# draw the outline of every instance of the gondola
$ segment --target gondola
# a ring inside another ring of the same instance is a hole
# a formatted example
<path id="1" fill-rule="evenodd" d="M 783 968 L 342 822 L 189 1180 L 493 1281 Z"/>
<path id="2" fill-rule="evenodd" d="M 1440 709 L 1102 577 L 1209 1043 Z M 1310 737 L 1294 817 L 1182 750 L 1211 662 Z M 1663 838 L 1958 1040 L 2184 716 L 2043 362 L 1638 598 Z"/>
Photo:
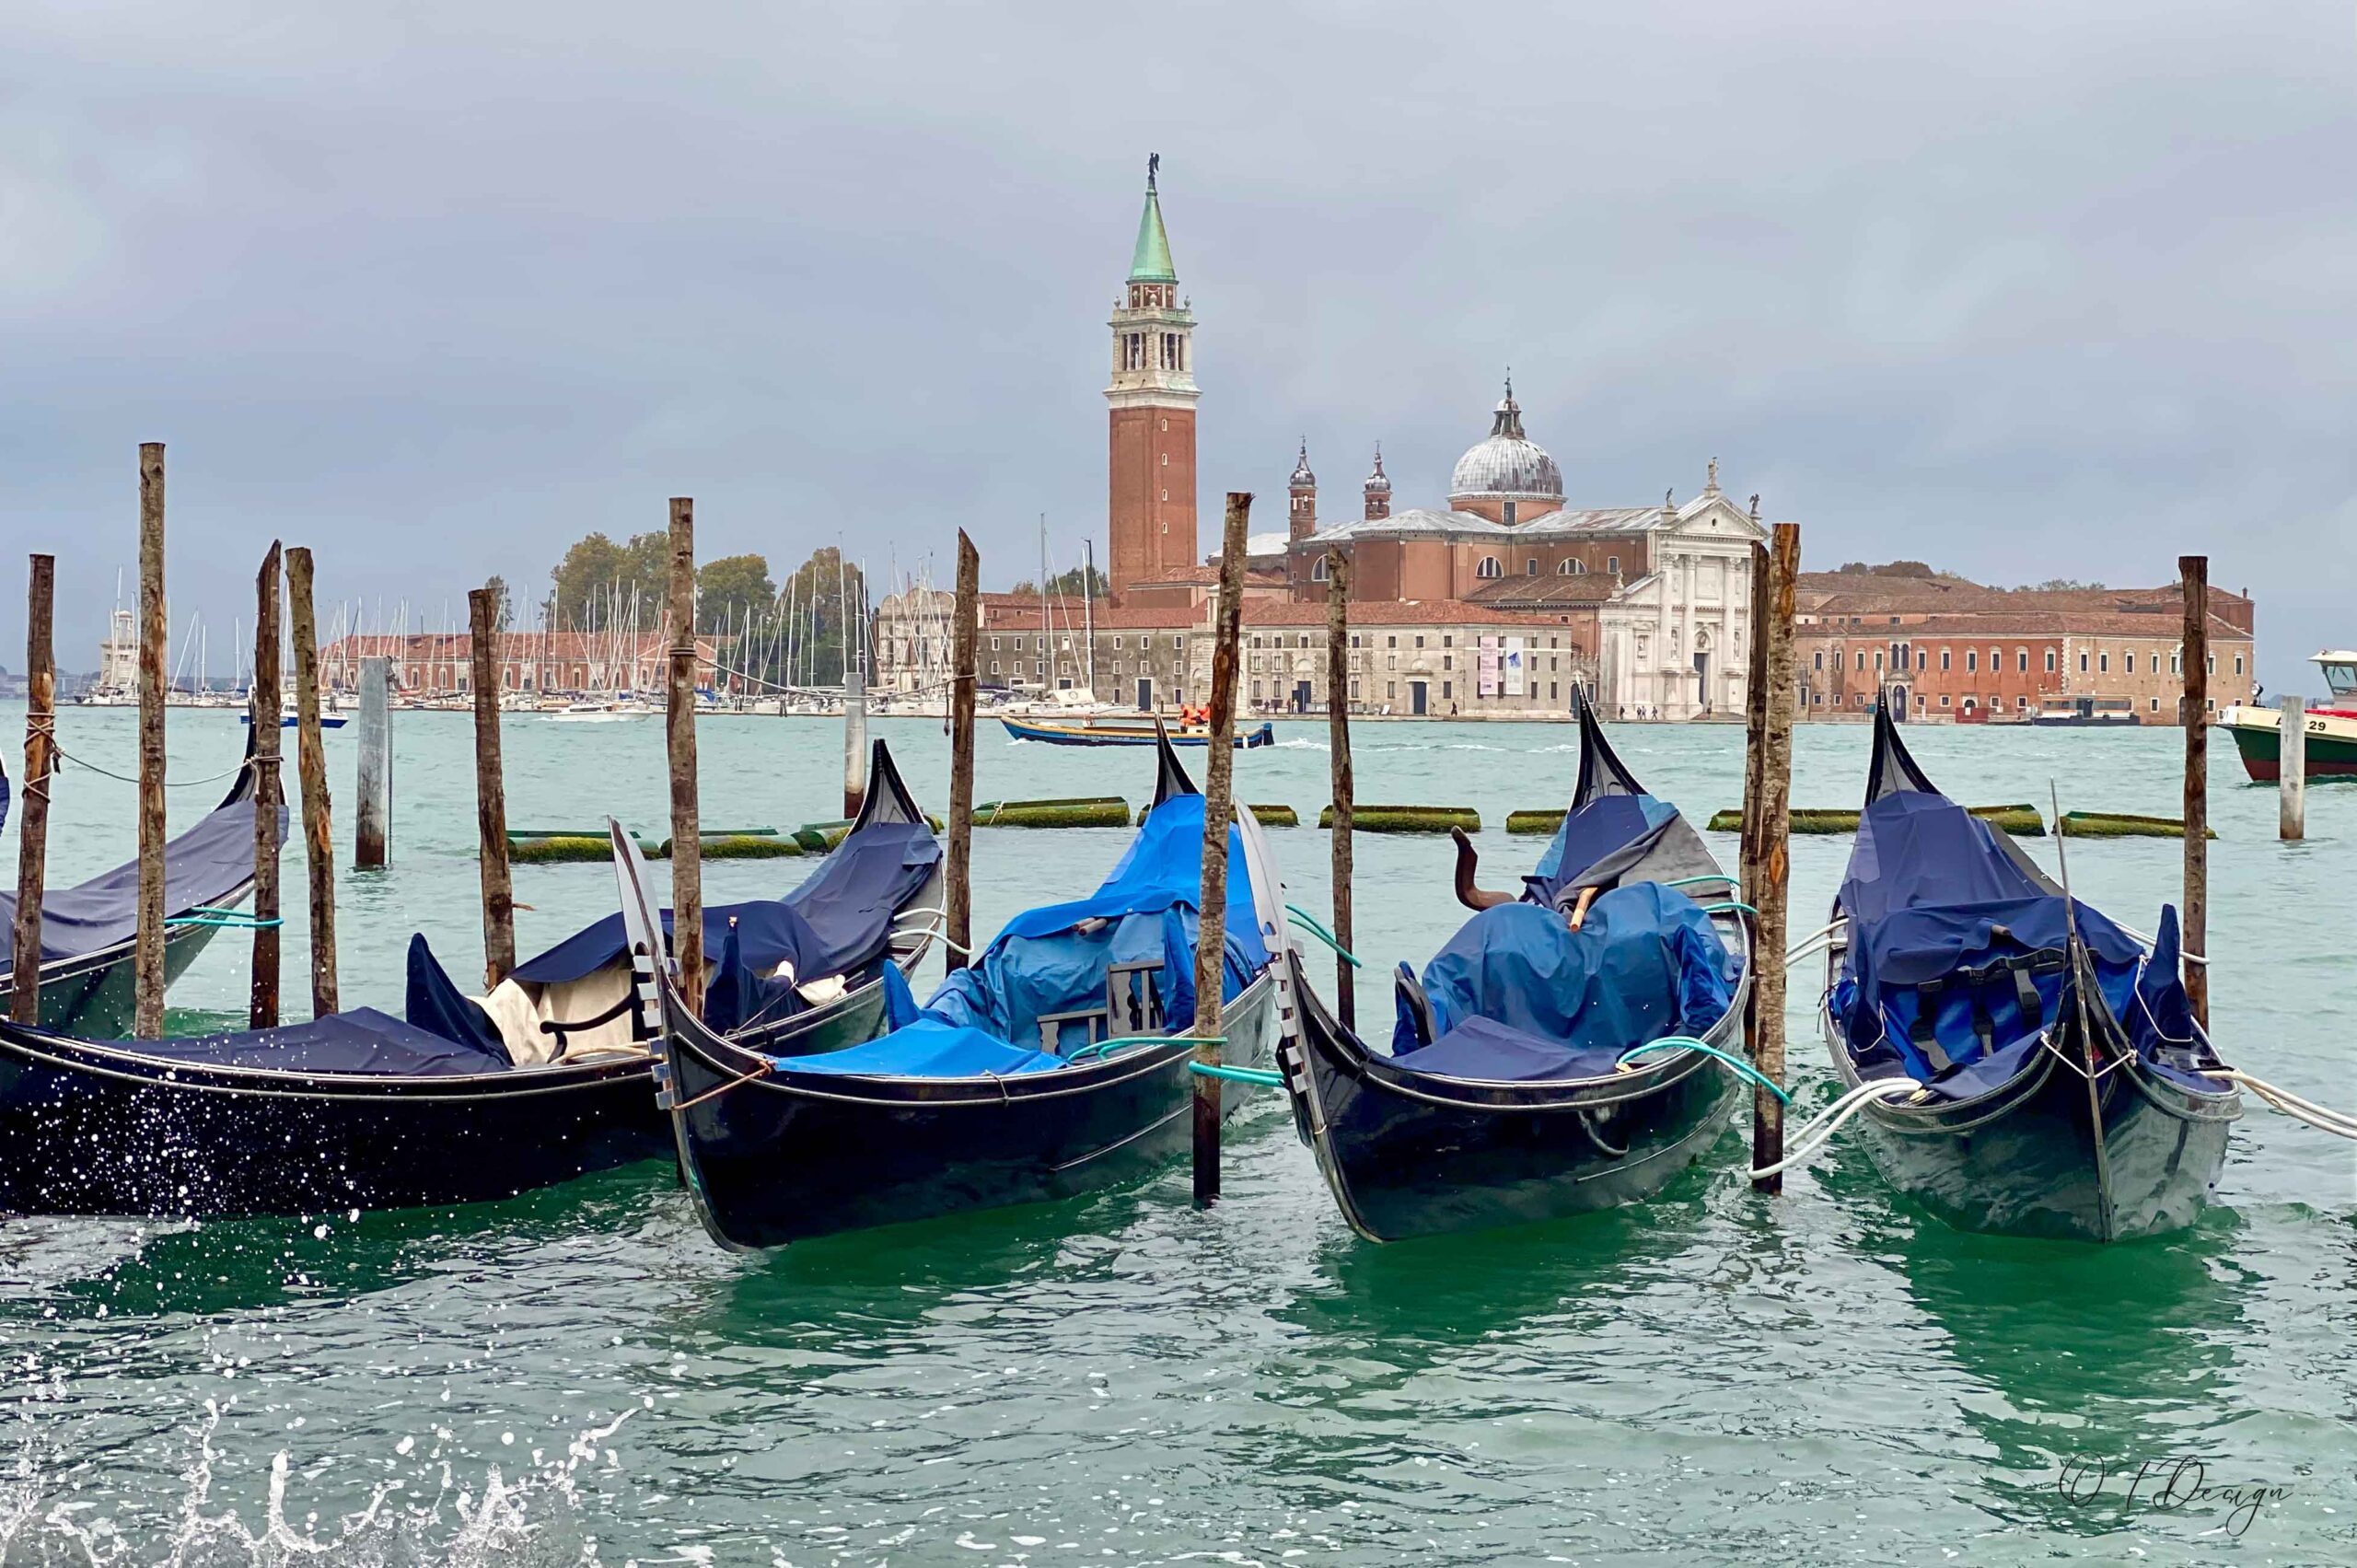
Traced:
<path id="1" fill-rule="evenodd" d="M 442 1204 L 495 1199 L 670 1151 L 668 1128 L 652 1090 L 651 1019 L 639 1009 L 618 914 L 524 964 L 482 1000 L 462 995 L 419 935 L 410 942 L 404 1016 L 363 1007 L 273 1029 L 156 1041 L 99 1042 L 0 1023 L 0 1212 L 212 1215 Z M 878 740 L 861 816 L 828 861 L 783 899 L 708 909 L 704 923 L 713 993 L 727 1013 L 721 1026 L 777 1052 L 832 1050 L 875 1033 L 889 985 L 923 956 L 940 919 L 940 847 Z"/>
<path id="2" fill-rule="evenodd" d="M 1115 871 L 1089 898 L 1025 912 L 920 1007 L 903 986 L 895 988 L 890 1033 L 826 1057 L 787 1057 L 726 1040 L 687 1011 L 668 971 L 642 976 L 664 1016 L 658 1070 L 686 1181 L 706 1231 L 726 1249 L 747 1250 L 953 1213 L 1054 1199 L 1125 1181 L 1174 1157 L 1190 1137 L 1196 906 L 1200 900 L 1204 802 L 1165 743 L 1154 801 Z M 1281 887 L 1258 824 L 1241 805 L 1229 843 L 1222 1059 L 1234 1066 L 1267 1061 L 1281 1026 L 1286 945 Z M 648 951 L 646 903 L 635 859 L 616 827 L 616 864 L 634 947 Z M 1228 1109 L 1248 1090 L 1223 1085 Z"/>
<path id="3" fill-rule="evenodd" d="M 2215 1189 L 2240 1101 L 2237 1089 L 2207 1073 L 2220 1066 L 2185 997 L 2177 912 L 2166 905 L 2151 945 L 2065 892 L 2013 842 L 1942 796 L 1910 756 L 1887 712 L 1877 711 L 1864 807 L 1847 874 L 1835 901 L 1820 1025 L 1845 1093 L 1860 1096 L 1868 1153 L 1887 1181 L 1959 1229 L 2102 1241 L 2166 1232 L 2190 1225 Z"/>
<path id="4" fill-rule="evenodd" d="M 1750 924 L 1708 846 L 1674 807 L 1650 795 L 1612 751 L 1589 705 L 1580 703 L 1581 771 L 1562 824 L 1517 898 L 1476 889 L 1471 844 L 1458 834 L 1458 897 L 1478 911 L 1417 978 L 1404 962 L 1396 974 L 1397 1019 L 1388 1053 L 1373 1049 L 1337 1021 L 1296 975 L 1302 1028 L 1280 1060 L 1296 1121 L 1349 1225 L 1367 1240 L 1386 1241 L 1529 1222 L 1649 1199 L 1722 1132 L 1740 1084 L 1723 1061 L 1691 1044 L 1738 1053 L 1744 995 L 1750 980 Z"/>
<path id="5" fill-rule="evenodd" d="M 1152 746 L 1166 743 L 1176 746 L 1207 746 L 1208 726 L 1185 725 L 1174 731 L 1152 719 L 1088 720 L 1077 723 L 1057 723 L 1003 717 L 1001 722 L 1012 738 L 1068 746 Z M 1233 745 L 1237 749 L 1255 749 L 1274 745 L 1273 725 L 1265 721 L 1258 726 L 1234 735 Z"/>
<path id="6" fill-rule="evenodd" d="M 78 886 L 47 890 L 41 901 L 41 1027 L 93 1038 L 119 1037 L 134 1027 L 135 1005 L 134 952 L 138 918 L 139 864 L 135 858 Z M 186 970 L 225 923 L 216 912 L 246 900 L 253 883 L 255 774 L 250 740 L 245 760 L 222 802 L 189 830 L 167 842 L 164 851 L 166 893 L 165 970 L 168 984 Z M 0 893 L 0 930 L 13 928 L 17 901 L 14 889 Z M 13 992 L 12 975 L 0 964 L 0 1013 Z M 0 772 L 0 822 L 6 821 L 6 774 Z M 278 834 L 285 836 L 285 814 L 282 807 Z"/>

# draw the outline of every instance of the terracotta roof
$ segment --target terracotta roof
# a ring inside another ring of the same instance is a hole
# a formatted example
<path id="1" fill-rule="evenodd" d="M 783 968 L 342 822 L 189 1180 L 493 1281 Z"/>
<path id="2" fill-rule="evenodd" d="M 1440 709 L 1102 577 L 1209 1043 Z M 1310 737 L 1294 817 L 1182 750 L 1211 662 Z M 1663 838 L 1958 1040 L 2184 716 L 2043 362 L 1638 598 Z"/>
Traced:
<path id="1" fill-rule="evenodd" d="M 1871 621 L 1862 624 L 1821 623 L 1795 628 L 1795 635 L 1830 640 L 1910 641 L 1930 637 L 1951 637 L 1968 641 L 1977 637 L 2088 635 L 2176 640 L 2178 621 L 2144 612 L 2097 612 L 2071 610 L 2026 610 L 2027 611 L 1939 615 L 1899 625 Z M 2212 641 L 2251 641 L 2251 636 L 2213 613 L 2210 634 Z"/>
<path id="2" fill-rule="evenodd" d="M 1411 600 L 1353 600 L 1348 616 L 1352 625 L 1443 625 L 1473 624 L 1538 628 L 1562 626 L 1564 621 L 1542 613 L 1512 611 L 1459 599 Z M 1329 613 L 1324 603 L 1248 601 L 1242 607 L 1243 623 L 1248 626 L 1324 626 Z"/>
<path id="3" fill-rule="evenodd" d="M 1466 596 L 1469 601 L 1503 608 L 1517 606 L 1542 609 L 1595 607 L 1608 601 L 1615 592 L 1616 579 L 1608 574 L 1595 573 L 1564 576 L 1557 575 L 1506 576 L 1481 584 Z"/>

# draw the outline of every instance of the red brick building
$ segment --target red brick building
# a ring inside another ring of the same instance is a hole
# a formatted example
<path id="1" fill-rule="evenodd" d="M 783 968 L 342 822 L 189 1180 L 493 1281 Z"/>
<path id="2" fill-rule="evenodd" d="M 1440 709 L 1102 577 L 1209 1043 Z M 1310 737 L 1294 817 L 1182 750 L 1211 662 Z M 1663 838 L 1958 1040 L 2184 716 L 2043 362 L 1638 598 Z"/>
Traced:
<path id="1" fill-rule="evenodd" d="M 1998 590 L 1957 579 L 1899 574 L 1845 572 L 1802 576 L 1794 648 L 1803 718 L 1862 717 L 1884 693 L 1916 720 L 1974 722 L 2025 719 L 2045 712 L 2077 711 L 2167 725 L 2178 722 L 2182 598 L 2176 585 L 2148 589 Z M 2255 687 L 2254 607 L 2248 597 L 2211 588 L 2211 711 L 2249 699 Z"/>

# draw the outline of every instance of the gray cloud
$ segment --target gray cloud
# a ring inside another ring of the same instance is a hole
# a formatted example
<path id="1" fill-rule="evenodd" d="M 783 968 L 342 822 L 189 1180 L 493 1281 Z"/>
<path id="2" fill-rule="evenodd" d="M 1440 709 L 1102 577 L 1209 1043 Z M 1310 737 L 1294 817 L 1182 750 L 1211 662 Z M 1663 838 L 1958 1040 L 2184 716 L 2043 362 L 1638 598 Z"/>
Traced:
<path id="1" fill-rule="evenodd" d="M 1629 505 L 1697 488 L 1713 454 L 1732 488 L 1805 525 L 1812 562 L 1915 554 L 1991 579 L 2164 580 L 2180 552 L 2208 551 L 2217 581 L 2261 595 L 2262 672 L 2272 686 L 2315 685 L 2305 655 L 2357 637 L 2357 398 L 2351 17 L 2338 3 L 2221 11 L 2137 6 L 1483 7 L 624 7 L 595 4 L 305 9 L 125 3 L 0 19 L 0 543 L 59 552 L 65 662 L 83 667 L 134 538 L 136 441 L 171 443 L 173 600 L 214 622 L 216 666 L 270 537 L 317 547 L 324 594 L 440 611 L 490 571 L 534 583 L 572 537 L 660 527 L 667 495 L 695 494 L 704 550 L 763 549 L 782 566 L 838 538 L 876 568 L 946 552 L 954 525 L 974 531 L 994 582 L 1027 574 L 1039 511 L 1067 562 L 1103 518 L 1105 315 L 1126 262 L 1144 152 L 1158 149 L 1178 271 L 1198 308 L 1205 542 L 1224 488 L 1255 489 L 1273 527 L 1295 436 L 1306 431 L 1331 512 L 1347 510 L 1376 438 L 1405 505 L 1435 502 L 1456 453 L 1480 434 L 1504 365 L 1577 502 Z M 20 600 L 0 592 L 0 661 L 19 662 Z"/>

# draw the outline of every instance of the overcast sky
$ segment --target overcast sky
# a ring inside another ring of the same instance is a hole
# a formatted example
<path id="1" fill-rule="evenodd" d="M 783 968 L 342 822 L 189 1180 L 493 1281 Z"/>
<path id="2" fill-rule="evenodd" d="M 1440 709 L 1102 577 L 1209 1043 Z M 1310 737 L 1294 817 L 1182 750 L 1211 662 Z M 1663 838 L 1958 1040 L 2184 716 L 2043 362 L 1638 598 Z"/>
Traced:
<path id="1" fill-rule="evenodd" d="M 1329 516 L 1349 516 L 1378 438 L 1403 505 L 1440 504 L 1455 456 L 1484 433 L 1504 366 L 1576 506 L 1689 497 L 1716 454 L 1726 489 L 1802 526 L 1810 564 L 1912 555 L 1989 580 L 2165 581 L 2184 551 L 2258 596 L 2262 677 L 2275 689 L 2317 689 L 2308 654 L 2357 640 L 2357 14 L 2346 0 L 2244 6 L 2127 4 L 1179 6 L 413 3 L 388 6 L 14 1 L 0 12 L 0 544 L 58 553 L 61 663 L 91 668 L 118 570 L 135 562 L 136 442 L 168 442 L 172 605 L 205 615 L 218 668 L 270 539 L 315 547 L 323 598 L 399 603 L 434 625 L 491 572 L 536 588 L 572 538 L 661 528 L 668 495 L 695 496 L 702 554 L 761 550 L 781 574 L 823 543 L 904 571 L 972 530 L 992 587 L 1028 575 L 1043 510 L 1061 566 L 1104 528 L 1106 316 L 1128 264 L 1147 152 L 1156 151 L 1177 270 L 1199 316 L 1202 540 L 1215 542 L 1222 491 L 1257 491 L 1256 528 L 1283 527 L 1285 475 L 1305 433 Z M 0 568 L 0 664 L 22 668 L 21 578 Z"/>

